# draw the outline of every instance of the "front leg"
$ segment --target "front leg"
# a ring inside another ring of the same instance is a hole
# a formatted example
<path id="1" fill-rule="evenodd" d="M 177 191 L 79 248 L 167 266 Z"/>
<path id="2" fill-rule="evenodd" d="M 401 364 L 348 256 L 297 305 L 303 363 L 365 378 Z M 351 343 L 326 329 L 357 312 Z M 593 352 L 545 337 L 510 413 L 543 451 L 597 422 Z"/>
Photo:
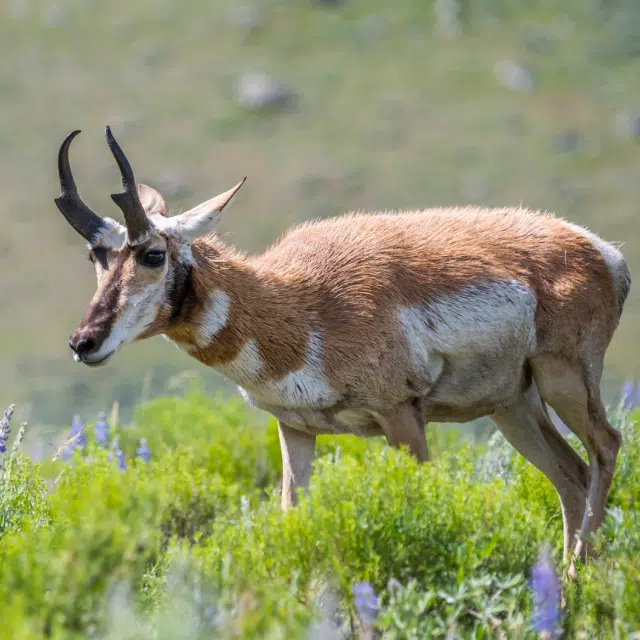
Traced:
<path id="1" fill-rule="evenodd" d="M 284 511 L 297 503 L 297 495 L 296 491 L 298 487 L 306 488 L 309 483 L 315 451 L 316 436 L 305 433 L 291 428 L 279 421 L 278 427 L 283 467 L 282 494 L 282 507 Z"/>

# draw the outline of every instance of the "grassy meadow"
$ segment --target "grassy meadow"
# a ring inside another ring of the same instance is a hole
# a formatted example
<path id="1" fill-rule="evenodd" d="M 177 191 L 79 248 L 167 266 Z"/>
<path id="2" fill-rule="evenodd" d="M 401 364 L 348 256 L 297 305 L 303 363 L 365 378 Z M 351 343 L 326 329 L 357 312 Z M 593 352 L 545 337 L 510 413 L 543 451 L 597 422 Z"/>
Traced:
<path id="1" fill-rule="evenodd" d="M 36 464 L 21 453 L 17 423 L 0 459 L 0 638 L 32 640 L 43 638 L 157 639 L 244 638 L 320 639 L 527 638 L 637 638 L 640 631 L 640 480 L 637 471 L 640 460 L 639 412 L 613 410 L 624 440 L 605 525 L 595 538 L 596 556 L 580 569 L 576 583 L 565 581 L 560 561 L 562 524 L 559 504 L 551 485 L 498 435 L 482 446 L 468 442 L 454 429 L 431 425 L 427 433 L 434 460 L 421 467 L 405 453 L 388 448 L 381 439 L 362 440 L 350 436 L 320 437 L 313 479 L 299 506 L 283 514 L 279 507 L 280 456 L 275 421 L 263 421 L 237 400 L 213 400 L 194 387 L 182 396 L 163 397 L 137 407 L 131 424 L 117 424 L 117 413 L 65 429 L 67 444 L 52 458 Z"/>
<path id="2" fill-rule="evenodd" d="M 169 391 L 169 380 L 184 369 L 193 369 L 214 388 L 221 388 L 215 377 L 158 339 L 128 347 L 114 365 L 88 374 L 72 362 L 67 342 L 94 292 L 95 279 L 82 242 L 57 211 L 56 152 L 63 137 L 75 127 L 84 130 L 71 152 L 81 194 L 100 214 L 120 217 L 108 194 L 119 188 L 119 175 L 102 136 L 109 123 L 134 165 L 137 179 L 163 191 L 172 210 L 181 210 L 229 188 L 246 174 L 249 180 L 220 223 L 227 241 L 249 251 L 262 250 L 292 224 L 353 209 L 418 208 L 451 204 L 520 205 L 553 211 L 624 245 L 632 274 L 640 267 L 640 245 L 636 242 L 640 196 L 640 118 L 640 26 L 640 7 L 635 0 L 532 0 L 393 0 L 195 0 L 191 1 L 7 0 L 0 4 L 0 274 L 0 385 L 3 401 L 32 406 L 30 420 L 58 423 L 78 408 L 99 411 L 116 399 L 127 416 L 146 388 L 152 395 Z M 640 298 L 633 287 L 607 362 L 614 393 L 626 377 L 640 377 Z M 241 79 L 260 71 L 286 86 L 295 98 L 269 109 L 248 108 L 239 96 Z M 442 23 L 458 6 L 458 35 L 453 38 Z"/>

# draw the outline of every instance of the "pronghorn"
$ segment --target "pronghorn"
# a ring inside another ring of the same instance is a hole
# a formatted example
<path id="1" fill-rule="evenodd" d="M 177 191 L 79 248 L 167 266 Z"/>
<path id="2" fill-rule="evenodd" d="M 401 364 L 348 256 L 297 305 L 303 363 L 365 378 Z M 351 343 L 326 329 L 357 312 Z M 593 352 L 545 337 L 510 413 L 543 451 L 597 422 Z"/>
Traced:
<path id="1" fill-rule="evenodd" d="M 244 182 L 182 214 L 168 218 L 164 198 L 153 188 L 136 182 L 129 162 L 107 126 L 106 139 L 121 172 L 124 192 L 111 196 L 124 215 L 126 226 L 94 214 L 79 197 L 69 164 L 69 147 L 78 130 L 62 142 L 58 160 L 62 194 L 54 201 L 65 217 L 87 242 L 97 275 L 97 291 L 69 343 L 76 361 L 94 366 L 106 362 L 123 344 L 162 334 L 190 355 L 236 383 L 247 401 L 277 417 L 283 464 L 282 508 L 296 504 L 296 488 L 309 485 L 316 435 L 348 433 L 363 436 L 385 436 L 390 446 L 405 446 L 420 462 L 428 459 L 424 422 L 463 422 L 489 415 L 510 443 L 549 478 L 560 498 L 564 524 L 564 558 L 586 554 L 585 536 L 600 527 L 621 441 L 620 434 L 608 423 L 599 390 L 605 351 L 617 326 L 630 288 L 630 273 L 619 250 L 583 228 L 553 216 L 520 208 L 489 209 L 468 207 L 377 213 L 356 213 L 304 224 L 290 231 L 261 255 L 247 257 L 224 245 L 214 232 L 222 211 Z M 590 464 L 585 463 L 559 433 L 548 416 L 549 404 L 584 444 Z"/>

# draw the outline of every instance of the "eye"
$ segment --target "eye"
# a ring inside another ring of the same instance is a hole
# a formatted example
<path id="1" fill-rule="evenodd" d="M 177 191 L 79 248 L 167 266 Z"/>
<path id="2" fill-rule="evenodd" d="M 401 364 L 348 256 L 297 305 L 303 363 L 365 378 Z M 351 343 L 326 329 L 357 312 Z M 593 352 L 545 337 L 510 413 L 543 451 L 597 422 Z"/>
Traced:
<path id="1" fill-rule="evenodd" d="M 146 266 L 153 267 L 157 267 L 161 266 L 164 262 L 165 258 L 165 252 L 160 250 L 152 250 L 144 254 L 142 262 Z"/>

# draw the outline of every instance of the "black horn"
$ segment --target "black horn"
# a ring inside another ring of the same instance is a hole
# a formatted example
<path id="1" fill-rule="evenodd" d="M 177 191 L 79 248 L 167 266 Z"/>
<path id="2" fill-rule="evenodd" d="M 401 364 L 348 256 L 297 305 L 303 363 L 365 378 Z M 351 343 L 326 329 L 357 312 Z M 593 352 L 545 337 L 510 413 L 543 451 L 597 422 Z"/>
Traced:
<path id="1" fill-rule="evenodd" d="M 105 132 L 106 139 L 110 149 L 118 165 L 122 178 L 123 193 L 111 194 L 112 199 L 121 210 L 125 218 L 128 234 L 128 243 L 132 246 L 144 241 L 152 229 L 152 225 L 144 210 L 143 206 L 140 200 L 132 168 L 128 160 L 112 134 L 109 126 L 107 126 Z"/>
<path id="2" fill-rule="evenodd" d="M 83 238 L 92 243 L 105 227 L 104 221 L 83 202 L 78 193 L 69 162 L 69 147 L 74 138 L 79 134 L 81 130 L 75 130 L 66 136 L 60 147 L 58 155 L 58 167 L 61 190 L 61 195 L 54 200 L 60 211 L 71 225 Z"/>

